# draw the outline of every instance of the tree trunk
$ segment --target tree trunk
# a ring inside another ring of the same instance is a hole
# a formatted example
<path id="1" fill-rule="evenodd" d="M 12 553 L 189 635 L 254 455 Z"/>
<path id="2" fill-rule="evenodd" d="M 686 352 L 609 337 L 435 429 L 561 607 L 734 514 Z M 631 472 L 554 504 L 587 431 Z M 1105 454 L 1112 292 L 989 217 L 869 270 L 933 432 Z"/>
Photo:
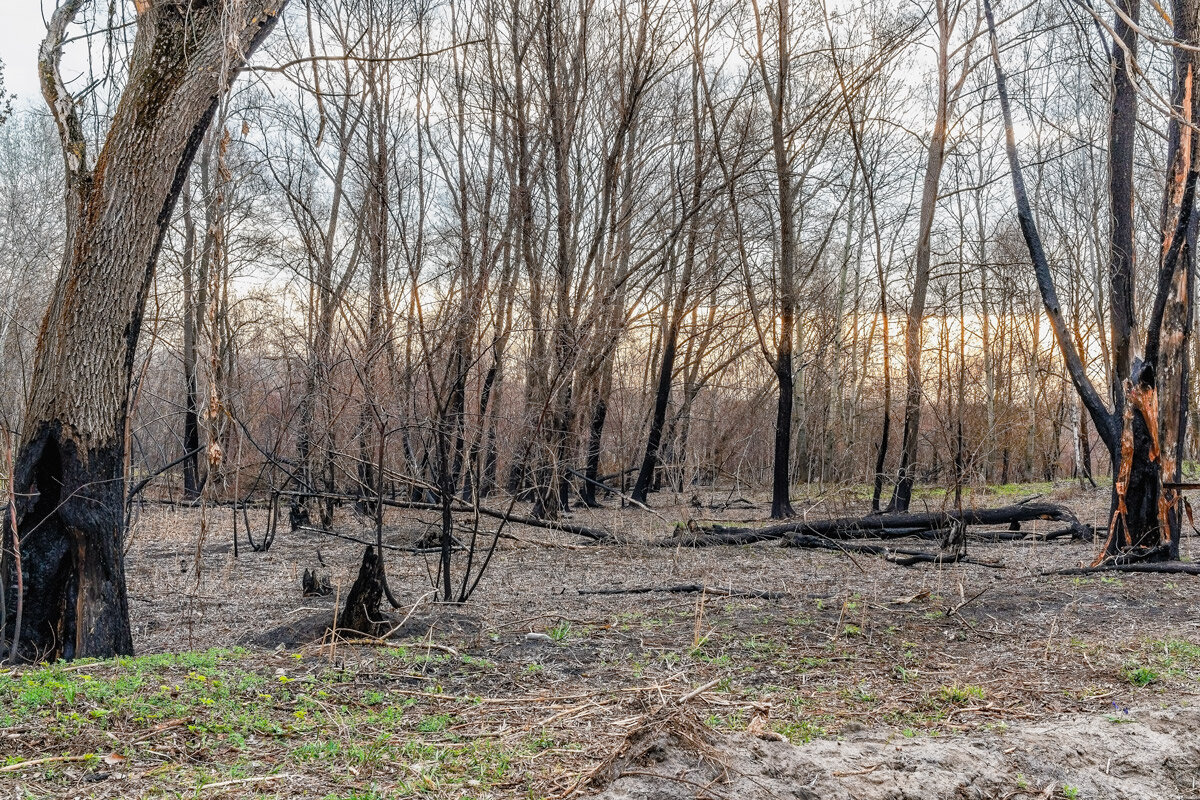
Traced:
<path id="1" fill-rule="evenodd" d="M 589 429 L 589 435 L 586 452 L 585 481 L 582 491 L 584 505 L 593 508 L 600 507 L 596 494 L 596 484 L 599 480 L 599 467 L 604 427 L 607 416 L 607 399 L 611 386 L 611 362 L 602 367 L 602 373 L 599 377 L 598 384 L 593 390 L 593 409 Z"/>
<path id="2" fill-rule="evenodd" d="M 1174 61 L 1173 110 L 1168 133 L 1168 175 L 1161 216 L 1162 247 L 1157 292 L 1147 335 L 1144 372 L 1151 369 L 1157 396 L 1157 416 L 1146 417 L 1150 425 L 1157 423 L 1157 430 L 1149 431 L 1152 445 L 1157 445 L 1161 474 L 1155 513 L 1158 541 L 1153 543 L 1148 535 L 1144 546 L 1168 545 L 1170 558 L 1178 558 L 1184 511 L 1181 492 L 1170 484 L 1181 482 L 1187 427 L 1189 369 L 1193 311 L 1191 297 L 1194 286 L 1194 252 L 1196 225 L 1194 199 L 1197 177 L 1195 155 L 1200 139 L 1193 127 L 1183 125 L 1200 118 L 1200 100 L 1193 82 L 1200 60 L 1193 51 L 1177 47 L 1172 49 Z M 1177 0 L 1173 5 L 1174 33 L 1178 40 L 1192 47 L 1196 46 L 1200 3 L 1195 0 Z"/>
<path id="3" fill-rule="evenodd" d="M 760 36 L 759 66 L 771 111 L 771 131 L 779 220 L 779 264 L 777 353 L 771 361 L 778 385 L 777 413 L 773 457 L 771 518 L 776 519 L 790 518 L 795 514 L 790 502 L 791 425 L 794 396 L 794 377 L 792 359 L 796 301 L 795 290 L 795 201 L 792 178 L 792 165 L 785 133 L 786 119 L 786 105 L 790 97 L 790 9 L 786 0 L 780 0 L 777 6 L 778 64 L 775 73 L 768 75 Z"/>
<path id="4" fill-rule="evenodd" d="M 183 351 L 182 356 L 185 388 L 183 481 L 185 499 L 193 500 L 199 497 L 201 489 L 199 466 L 199 424 L 197 390 L 197 347 L 199 335 L 199 327 L 197 310 L 202 307 L 202 301 L 197 296 L 203 297 L 208 278 L 202 271 L 198 277 L 194 274 L 196 245 L 195 223 L 190 210 L 190 186 L 183 188 L 183 216 L 185 234 L 182 259 L 183 317 Z"/>
<path id="5" fill-rule="evenodd" d="M 1186 405 L 1180 396 L 1187 383 L 1187 354 L 1190 335 L 1190 294 L 1194 280 L 1188 234 L 1194 229 L 1193 208 L 1197 174 L 1192 156 L 1198 143 L 1194 128 L 1184 137 L 1176 115 L 1186 121 L 1196 118 L 1197 98 L 1192 86 L 1196 65 L 1193 51 L 1176 48 L 1168 158 L 1169 169 L 1162 216 L 1162 240 L 1156 295 L 1148 320 L 1144 360 L 1132 366 L 1114 400 L 1119 413 L 1109 413 L 1089 379 L 1077 348 L 1069 340 L 1047 260 L 1025 191 L 990 4 L 985 0 L 985 11 L 992 34 L 992 53 L 1006 130 L 1006 144 L 1020 223 L 1034 266 L 1042 299 L 1072 383 L 1109 451 L 1115 468 L 1110 529 L 1102 559 L 1133 549 L 1145 558 L 1177 554 L 1180 502 L 1174 487 L 1162 485 L 1180 474 L 1178 459 L 1186 426 Z M 1114 240 L 1110 263 L 1112 291 L 1114 381 L 1125 368 L 1123 351 L 1132 333 L 1118 327 L 1126 304 L 1133 309 L 1132 286 L 1124 287 L 1121 271 L 1131 266 L 1132 253 L 1120 240 L 1127 213 L 1132 219 L 1132 207 L 1121 202 L 1127 185 L 1132 183 L 1132 159 L 1125 160 L 1122 133 L 1127 126 L 1132 136 L 1136 92 L 1123 90 L 1119 82 L 1114 90 L 1111 190 L 1114 220 Z M 1198 3 L 1194 0 L 1180 0 L 1174 4 L 1175 37 L 1189 44 L 1196 39 Z M 1136 26 L 1137 4 L 1118 6 L 1118 23 L 1125 12 Z M 1127 48 L 1136 34 L 1132 26 L 1118 25 Z M 1125 51 L 1118 46 L 1112 56 L 1117 65 L 1124 63 Z"/>
<path id="6" fill-rule="evenodd" d="M 938 3 L 938 31 L 939 35 L 937 104 L 934 125 L 927 151 L 915 259 L 912 297 L 906 319 L 905 334 L 905 361 L 907 378 L 898 480 L 888 507 L 889 511 L 907 512 L 911 502 L 919 444 L 922 392 L 921 379 L 925 305 L 931 271 L 932 230 L 944 160 L 950 114 L 961 80 L 952 89 L 949 75 L 950 38 L 954 25 L 950 10 Z"/>
<path id="7" fill-rule="evenodd" d="M 1111 55 L 1112 93 L 1109 150 L 1109 192 L 1111 221 L 1109 258 L 1110 318 L 1113 365 L 1110 388 L 1117 418 L 1121 418 L 1125 401 L 1123 384 L 1132 374 L 1132 339 L 1134 304 L 1133 280 L 1135 251 L 1133 172 L 1138 96 L 1130 71 L 1131 63 L 1137 60 L 1138 38 L 1130 23 L 1136 25 L 1140 18 L 1140 0 L 1116 0 L 1114 7 L 1113 32 L 1120 41 L 1113 41 Z"/>
<path id="8" fill-rule="evenodd" d="M 631 496 L 636 502 L 645 503 L 651 486 L 651 481 L 658 464 L 658 458 L 670 395 L 679 328 L 675 312 L 673 311 L 665 334 L 663 351 L 656 384 L 655 402 L 643 460 Z"/>
<path id="9" fill-rule="evenodd" d="M 138 28 L 129 63 L 129 78 L 93 168 L 86 164 L 86 144 L 73 98 L 67 95 L 58 67 L 66 29 L 86 3 L 70 0 L 55 11 L 39 56 L 43 91 L 62 136 L 66 168 L 67 242 L 64 259 L 42 327 L 33 375 L 31 399 L 23 426 L 14 471 L 17 529 L 22 533 L 23 630 L 15 631 L 16 585 L 11 530 L 5 530 L 6 637 L 19 640 L 18 656 L 27 659 L 103 657 L 132 652 L 122 548 L 125 493 L 125 437 L 128 393 L 147 292 L 164 235 L 193 157 L 232 75 L 270 30 L 285 0 L 253 0 L 240 5 L 221 1 L 192 5 L 159 0 L 138 3 Z"/>
<path id="10" fill-rule="evenodd" d="M 344 608 L 337 621 L 337 630 L 333 631 L 336 636 L 339 631 L 352 631 L 371 636 L 377 636 L 386 630 L 385 619 L 380 609 L 384 593 L 384 573 L 383 564 L 375 547 L 366 546 L 358 575 L 347 595 Z"/>

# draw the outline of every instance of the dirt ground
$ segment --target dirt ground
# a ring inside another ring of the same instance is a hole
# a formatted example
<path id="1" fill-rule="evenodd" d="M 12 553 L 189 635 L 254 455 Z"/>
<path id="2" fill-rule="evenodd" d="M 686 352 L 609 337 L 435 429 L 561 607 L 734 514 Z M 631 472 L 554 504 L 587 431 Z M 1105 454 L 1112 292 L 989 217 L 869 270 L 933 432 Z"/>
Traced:
<path id="1" fill-rule="evenodd" d="M 971 556 L 1004 565 L 897 566 L 876 557 L 764 545 L 702 548 L 644 546 L 669 534 L 675 520 L 762 522 L 765 506 L 720 508 L 729 495 L 704 495 L 653 514 L 637 509 L 578 511 L 571 522 L 619 531 L 628 544 L 599 546 L 549 530 L 509 525 L 476 595 L 464 606 L 436 604 L 429 597 L 435 556 L 388 551 L 388 580 L 399 604 L 390 646 L 321 643 L 335 612 L 335 597 L 301 597 L 300 575 L 307 568 L 329 571 L 338 596 L 350 586 L 362 555 L 363 545 L 318 533 L 282 531 L 267 553 L 232 552 L 229 509 L 202 512 L 147 506 L 138 515 L 129 550 L 128 579 L 138 655 L 238 647 L 239 669 L 325 681 L 317 695 L 361 703 L 373 691 L 417 704 L 423 716 L 407 733 L 439 750 L 491 743 L 508 753 L 504 768 L 486 777 L 416 784 L 400 755 L 354 765 L 333 758 L 295 764 L 284 744 L 274 760 L 259 758 L 223 783 L 190 771 L 164 771 L 166 749 L 130 750 L 120 770 L 73 766 L 47 775 L 28 769 L 0 775 L 0 796 L 11 786 L 14 796 L 130 796 L 157 793 L 214 796 L 343 797 L 440 796 L 451 797 L 756 798 L 1200 798 L 1200 712 L 1191 706 L 1200 683 L 1199 582 L 1186 575 L 1045 575 L 1090 560 L 1099 544 L 1069 540 L 969 543 Z M 139 716 L 101 731 L 18 725 L 0 740 L 0 757 L 16 760 L 112 748 L 104 739 L 153 742 L 168 735 Z M 411 546 L 437 524 L 433 513 L 391 511 L 386 520 L 387 543 Z M 1063 487 L 1051 497 L 1070 506 L 1084 522 L 1102 523 L 1108 493 Z M 588 594 L 591 590 L 684 585 L 710 586 L 709 593 Z M 826 498 L 809 502 L 806 512 L 819 519 L 858 508 Z M 372 531 L 347 511 L 338 517 L 338 532 L 367 540 Z M 333 726 L 319 731 L 333 740 L 359 729 Z M 720 595 L 721 590 L 771 593 L 770 598 Z M 233 744 L 207 744 L 214 762 Z M 1200 552 L 1200 539 L 1186 539 L 1185 558 Z M 176 727 L 170 734 L 182 752 L 189 745 Z M 995 506 L 1014 497 L 974 499 Z"/>

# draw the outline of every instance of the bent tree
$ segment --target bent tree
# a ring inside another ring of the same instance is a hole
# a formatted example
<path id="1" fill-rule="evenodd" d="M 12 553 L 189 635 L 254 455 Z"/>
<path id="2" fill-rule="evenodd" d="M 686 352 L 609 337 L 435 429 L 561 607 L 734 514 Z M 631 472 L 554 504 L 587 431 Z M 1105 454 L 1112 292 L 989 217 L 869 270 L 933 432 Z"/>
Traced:
<path id="1" fill-rule="evenodd" d="M 1200 0 L 1174 0 L 1171 13 L 1173 29 L 1173 82 L 1168 130 L 1166 183 L 1160 221 L 1160 242 L 1155 295 L 1149 311 L 1140 359 L 1136 353 L 1133 165 L 1138 89 L 1135 85 L 1139 3 L 1135 0 L 1116 0 L 1109 53 L 1112 79 L 1109 153 L 1110 247 L 1109 270 L 1113 381 L 1111 411 L 1089 377 L 1081 349 L 1070 336 L 1058 298 L 1053 274 L 1032 212 L 1017 151 L 1011 110 L 990 1 L 984 1 L 998 92 L 1004 120 L 1007 151 L 1020 227 L 1033 265 L 1040 295 L 1071 381 L 1111 456 L 1114 480 L 1108 536 L 1100 561 L 1117 557 L 1158 560 L 1177 557 L 1183 509 L 1181 481 L 1188 408 L 1187 400 L 1196 224 L 1193 203 L 1198 167 L 1195 160 L 1200 134 L 1192 121 L 1200 121 L 1200 98 L 1192 85 L 1200 59 Z"/>
<path id="2" fill-rule="evenodd" d="M 59 67 L 68 28 L 89 4 L 87 0 L 62 0 L 53 14 L 38 58 L 43 93 L 60 135 L 65 167 L 66 245 L 63 261 L 41 328 L 30 395 L 13 464 L 14 514 L 5 520 L 3 563 L 4 631 L 14 657 L 27 660 L 129 654 L 132 650 L 122 550 L 127 402 L 147 292 L 172 211 L 202 137 L 232 79 L 273 26 L 286 0 L 135 0 L 136 32 L 128 63 L 127 81 L 95 158 L 91 160 L 76 102 L 62 79 Z"/>

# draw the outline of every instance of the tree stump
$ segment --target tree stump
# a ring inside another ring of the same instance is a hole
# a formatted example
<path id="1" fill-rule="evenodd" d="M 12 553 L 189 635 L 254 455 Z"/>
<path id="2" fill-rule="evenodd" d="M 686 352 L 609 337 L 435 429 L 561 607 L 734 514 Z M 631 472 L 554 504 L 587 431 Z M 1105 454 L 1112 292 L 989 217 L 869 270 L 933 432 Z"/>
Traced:
<path id="1" fill-rule="evenodd" d="M 311 570 L 306 568 L 302 576 L 302 593 L 304 597 L 313 596 L 329 596 L 333 591 L 329 575 L 324 573 L 320 573 L 316 570 Z"/>
<path id="2" fill-rule="evenodd" d="M 380 610 L 384 590 L 383 585 L 383 566 L 374 547 L 369 546 L 365 549 L 359 573 L 347 596 L 345 606 L 338 620 L 338 630 L 350 630 L 376 637 L 387 629 L 387 624 Z"/>
<path id="3" fill-rule="evenodd" d="M 966 541 L 967 525 L 960 519 L 950 520 L 950 525 L 945 530 L 939 541 L 943 555 L 959 559 L 966 558 Z"/>

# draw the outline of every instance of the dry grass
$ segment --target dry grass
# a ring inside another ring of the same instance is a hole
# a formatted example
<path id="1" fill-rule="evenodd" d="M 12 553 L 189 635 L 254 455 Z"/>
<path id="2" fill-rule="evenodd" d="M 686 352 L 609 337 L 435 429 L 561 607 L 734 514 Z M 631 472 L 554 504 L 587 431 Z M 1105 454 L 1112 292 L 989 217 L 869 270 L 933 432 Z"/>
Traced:
<path id="1" fill-rule="evenodd" d="M 794 743 L 885 727 L 904 738 L 969 731 L 1078 712 L 1101 712 L 1175 701 L 1179 692 L 1194 692 L 1200 671 L 1200 647 L 1190 615 L 1200 597 L 1200 585 L 1187 576 L 1042 577 L 1043 571 L 1088 560 L 1093 546 L 1082 543 L 972 545 L 974 555 L 1007 565 L 1002 571 L 967 565 L 901 568 L 876 558 L 772 547 L 665 549 L 629 545 L 580 548 L 574 537 L 513 527 L 519 541 L 504 540 L 478 595 L 464 607 L 433 604 L 425 556 L 388 553 L 389 581 L 409 619 L 389 642 L 378 644 L 321 643 L 320 632 L 333 618 L 333 598 L 301 598 L 299 573 L 324 561 L 344 591 L 362 554 L 360 545 L 319 535 L 282 533 L 270 552 L 231 554 L 228 511 L 210 511 L 197 571 L 199 512 L 147 507 L 141 514 L 128 559 L 138 659 L 13 672 L 0 679 L 0 761 L 14 768 L 0 778 L 28 796 L 563 797 L 608 759 L 646 719 L 703 684 L 712 686 L 689 704 L 712 731 L 741 731 L 756 714 Z M 780 600 L 695 594 L 580 595 L 577 589 L 683 583 L 785 593 Z M 580 512 L 574 521 L 613 527 L 634 540 L 669 534 L 664 523 L 643 511 Z M 434 517 L 405 512 L 388 517 L 388 541 L 409 544 L 424 534 Z M 663 512 L 668 518 L 761 519 L 761 510 L 674 508 Z M 1068 502 L 1086 521 L 1103 512 L 1102 492 L 1071 497 Z M 366 535 L 347 514 L 342 531 Z M 548 633 L 552 641 L 526 639 L 528 632 Z M 814 507 L 814 515 L 846 510 Z"/>

